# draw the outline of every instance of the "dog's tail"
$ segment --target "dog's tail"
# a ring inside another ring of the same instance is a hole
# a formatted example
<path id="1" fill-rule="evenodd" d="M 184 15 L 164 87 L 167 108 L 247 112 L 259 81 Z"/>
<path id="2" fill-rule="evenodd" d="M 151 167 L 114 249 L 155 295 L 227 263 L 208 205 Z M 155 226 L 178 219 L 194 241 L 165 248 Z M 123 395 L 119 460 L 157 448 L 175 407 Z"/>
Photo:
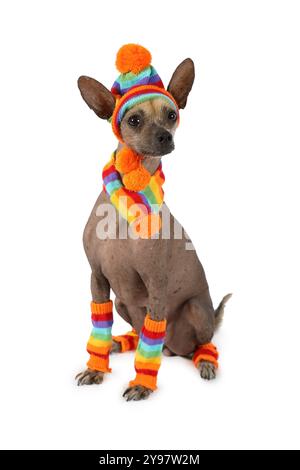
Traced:
<path id="1" fill-rule="evenodd" d="M 231 293 L 224 296 L 224 297 L 215 311 L 215 332 L 219 328 L 222 322 L 224 316 L 224 312 L 227 301 L 232 297 L 232 295 Z"/>

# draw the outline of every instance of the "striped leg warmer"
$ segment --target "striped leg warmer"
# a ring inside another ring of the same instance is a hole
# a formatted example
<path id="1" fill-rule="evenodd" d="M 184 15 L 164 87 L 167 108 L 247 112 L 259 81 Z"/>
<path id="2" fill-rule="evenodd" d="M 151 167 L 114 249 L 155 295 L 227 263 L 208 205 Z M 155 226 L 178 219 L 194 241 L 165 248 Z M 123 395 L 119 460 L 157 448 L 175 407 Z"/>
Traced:
<path id="1" fill-rule="evenodd" d="M 145 318 L 144 325 L 141 331 L 138 345 L 135 357 L 135 362 L 136 378 L 130 382 L 129 386 L 142 385 L 152 390 L 156 390 L 157 376 L 161 361 L 162 351 L 166 330 L 166 320 L 160 321 L 152 321 L 148 313 Z"/>
<path id="2" fill-rule="evenodd" d="M 217 349 L 212 343 L 209 343 L 198 347 L 193 356 L 193 361 L 196 367 L 197 367 L 200 362 L 202 361 L 206 361 L 212 363 L 217 369 L 218 367 L 218 359 L 219 355 Z"/>
<path id="3" fill-rule="evenodd" d="M 103 372 L 111 372 L 109 365 L 109 354 L 112 344 L 112 335 L 111 333 L 113 321 L 113 304 L 111 300 L 105 303 L 99 303 L 91 302 L 92 321 L 93 327 L 87 346 L 87 350 L 90 355 L 90 359 L 87 363 L 88 368 Z"/>
<path id="4" fill-rule="evenodd" d="M 133 328 L 133 330 L 123 335 L 115 336 L 113 336 L 113 341 L 114 341 L 120 344 L 121 351 L 122 353 L 128 351 L 136 350 L 136 349 L 138 345 L 139 337 L 136 331 Z"/>

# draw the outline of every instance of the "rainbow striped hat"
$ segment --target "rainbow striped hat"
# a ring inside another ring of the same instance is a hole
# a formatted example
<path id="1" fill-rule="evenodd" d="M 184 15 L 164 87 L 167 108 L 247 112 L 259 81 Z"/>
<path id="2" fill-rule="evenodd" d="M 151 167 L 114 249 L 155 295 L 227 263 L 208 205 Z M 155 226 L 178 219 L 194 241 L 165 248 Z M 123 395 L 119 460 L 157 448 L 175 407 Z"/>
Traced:
<path id="1" fill-rule="evenodd" d="M 163 83 L 156 70 L 151 64 L 151 55 L 149 51 L 140 45 L 134 44 L 128 44 L 121 47 L 117 53 L 116 66 L 121 74 L 114 83 L 111 90 L 116 98 L 116 105 L 111 119 L 113 132 L 122 143 L 122 138 L 120 130 L 121 120 L 127 111 L 137 104 L 157 98 L 162 98 L 166 100 L 171 107 L 175 109 L 179 118 L 179 111 L 177 103 L 171 94 L 165 90 Z M 178 118 L 177 123 L 180 123 Z"/>

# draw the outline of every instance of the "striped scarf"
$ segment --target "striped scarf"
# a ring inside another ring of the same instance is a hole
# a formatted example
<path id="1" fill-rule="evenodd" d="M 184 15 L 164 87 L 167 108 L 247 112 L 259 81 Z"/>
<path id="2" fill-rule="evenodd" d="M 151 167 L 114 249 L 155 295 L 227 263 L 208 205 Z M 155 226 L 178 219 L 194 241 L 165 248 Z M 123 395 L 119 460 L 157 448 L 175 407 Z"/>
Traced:
<path id="1" fill-rule="evenodd" d="M 153 175 L 151 176 L 149 184 L 142 191 L 133 191 L 126 189 L 122 181 L 120 173 L 116 170 L 114 162 L 115 154 L 114 152 L 109 163 L 103 168 L 103 188 L 110 198 L 110 201 L 124 219 L 130 224 L 131 224 L 144 216 L 151 216 L 151 214 L 158 214 L 163 203 L 164 193 L 162 186 L 165 180 L 161 164 Z"/>

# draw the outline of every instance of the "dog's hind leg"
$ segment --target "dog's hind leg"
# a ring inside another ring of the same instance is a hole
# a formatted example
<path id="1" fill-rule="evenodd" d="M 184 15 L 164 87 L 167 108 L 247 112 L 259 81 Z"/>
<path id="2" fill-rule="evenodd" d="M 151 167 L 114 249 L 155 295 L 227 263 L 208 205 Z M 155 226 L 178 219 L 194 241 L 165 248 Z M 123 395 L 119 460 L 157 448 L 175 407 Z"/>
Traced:
<path id="1" fill-rule="evenodd" d="M 205 380 L 212 380 L 216 378 L 216 374 L 218 367 L 218 358 L 219 356 L 216 347 L 212 343 L 208 343 L 198 347 L 193 356 L 193 361 L 197 369 L 199 370 L 201 378 Z"/>
<path id="2" fill-rule="evenodd" d="M 132 330 L 124 334 L 112 337 L 113 341 L 111 353 L 119 352 L 122 353 L 128 351 L 133 351 L 137 349 L 139 338 L 138 332 L 142 328 L 143 322 L 146 315 L 146 310 L 144 307 L 132 306 L 128 307 L 117 297 L 115 300 L 115 307 L 120 316 L 127 322 L 132 326 Z"/>
<path id="3" fill-rule="evenodd" d="M 211 343 L 215 328 L 215 314 L 208 290 L 201 295 L 190 299 L 185 303 L 180 313 L 180 317 L 176 323 L 176 330 L 174 336 L 176 339 L 176 344 L 177 352 L 193 359 L 194 364 L 199 371 L 202 378 L 209 380 L 215 378 L 218 365 L 214 347 Z"/>
<path id="4" fill-rule="evenodd" d="M 118 352 L 123 353 L 128 351 L 132 351 L 136 350 L 138 344 L 139 338 L 139 337 L 137 333 L 133 328 L 132 330 L 126 333 L 126 334 L 115 336 L 112 337 L 113 341 L 112 349 L 111 352 Z"/>
<path id="5" fill-rule="evenodd" d="M 92 273 L 91 280 L 92 303 L 91 304 L 93 328 L 87 346 L 87 350 L 90 355 L 86 370 L 80 373 L 75 377 L 78 385 L 83 385 L 100 384 L 103 380 L 104 374 L 111 371 L 109 367 L 109 355 L 112 345 L 112 338 L 111 331 L 113 320 L 112 310 L 113 306 L 110 297 L 110 286 L 107 280 L 101 273 L 97 272 L 98 274 Z"/>
<path id="6" fill-rule="evenodd" d="M 188 315 L 189 321 L 193 324 L 198 342 L 197 348 L 195 350 L 192 359 L 197 369 L 199 370 L 202 379 L 209 380 L 215 379 L 218 366 L 218 361 L 219 355 L 217 349 L 211 342 L 213 334 L 220 324 L 223 316 L 225 305 L 231 296 L 231 293 L 224 297 L 216 311 L 212 310 L 209 293 L 207 292 L 206 297 L 199 299 L 193 299 L 189 306 L 190 310 Z"/>

